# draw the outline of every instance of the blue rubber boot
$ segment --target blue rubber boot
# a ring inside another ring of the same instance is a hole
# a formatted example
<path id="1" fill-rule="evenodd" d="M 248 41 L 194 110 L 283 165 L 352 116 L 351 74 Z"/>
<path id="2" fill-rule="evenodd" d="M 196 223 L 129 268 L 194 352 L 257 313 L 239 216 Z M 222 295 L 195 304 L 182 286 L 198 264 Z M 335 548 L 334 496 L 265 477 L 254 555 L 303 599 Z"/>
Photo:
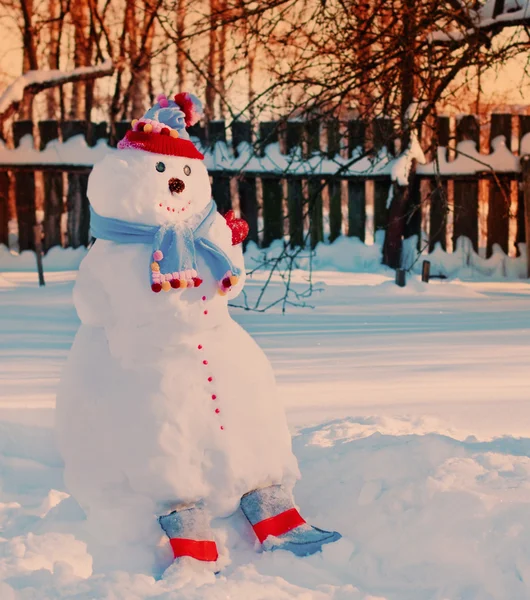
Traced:
<path id="1" fill-rule="evenodd" d="M 274 485 L 266 488 L 256 490 L 245 495 L 241 500 L 241 508 L 263 546 L 265 550 L 287 550 L 301 557 L 310 555 L 320 551 L 324 544 L 335 542 L 342 537 L 338 532 L 325 531 L 307 524 L 300 515 L 294 505 L 292 498 L 281 485 Z"/>
<path id="2" fill-rule="evenodd" d="M 169 539 L 176 560 L 182 557 L 189 557 L 201 561 L 214 563 L 219 558 L 216 543 L 212 539 L 209 514 L 202 508 L 194 506 L 174 511 L 167 515 L 159 517 L 158 521 Z"/>

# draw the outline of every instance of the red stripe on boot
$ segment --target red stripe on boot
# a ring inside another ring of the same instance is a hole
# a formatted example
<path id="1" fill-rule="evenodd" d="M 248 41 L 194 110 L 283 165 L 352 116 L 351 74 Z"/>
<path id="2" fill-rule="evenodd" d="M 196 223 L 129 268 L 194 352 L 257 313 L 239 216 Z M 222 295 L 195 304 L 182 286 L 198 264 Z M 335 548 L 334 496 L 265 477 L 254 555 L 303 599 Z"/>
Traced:
<path id="1" fill-rule="evenodd" d="M 170 542 L 175 558 L 186 556 L 188 556 L 201 561 L 216 561 L 218 557 L 218 553 L 215 541 L 198 541 L 182 538 L 171 538 Z"/>
<path id="2" fill-rule="evenodd" d="M 268 518 L 252 526 L 261 544 L 269 536 L 279 536 L 301 525 L 306 523 L 306 522 L 295 508 L 293 508 L 275 516 Z"/>

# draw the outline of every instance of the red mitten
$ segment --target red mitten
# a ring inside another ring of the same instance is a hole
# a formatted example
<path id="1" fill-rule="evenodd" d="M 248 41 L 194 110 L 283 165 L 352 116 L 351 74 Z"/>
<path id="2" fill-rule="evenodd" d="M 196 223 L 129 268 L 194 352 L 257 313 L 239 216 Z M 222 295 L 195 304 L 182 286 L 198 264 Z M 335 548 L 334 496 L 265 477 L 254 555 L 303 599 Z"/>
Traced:
<path id="1" fill-rule="evenodd" d="M 243 219 L 239 218 L 240 219 L 235 218 L 235 214 L 233 210 L 230 210 L 224 215 L 228 226 L 229 226 L 232 232 L 232 245 L 236 245 L 241 243 L 245 240 L 248 235 L 249 231 L 249 226 L 247 222 Z"/>

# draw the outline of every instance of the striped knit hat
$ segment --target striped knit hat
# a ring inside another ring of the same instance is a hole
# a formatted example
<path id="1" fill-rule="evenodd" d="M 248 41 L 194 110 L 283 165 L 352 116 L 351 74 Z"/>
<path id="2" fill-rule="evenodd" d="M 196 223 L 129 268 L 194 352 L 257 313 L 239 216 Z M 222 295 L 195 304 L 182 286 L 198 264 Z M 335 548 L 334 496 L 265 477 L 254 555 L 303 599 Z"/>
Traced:
<path id="1" fill-rule="evenodd" d="M 133 148 L 159 154 L 178 156 L 195 159 L 204 159 L 204 155 L 200 153 L 190 139 L 186 128 L 191 126 L 198 122 L 203 113 L 201 101 L 195 96 L 188 93 L 179 93 L 171 100 L 162 94 L 158 95 L 156 104 L 146 112 L 142 119 L 132 121 L 132 128 L 118 144 L 119 149 Z"/>

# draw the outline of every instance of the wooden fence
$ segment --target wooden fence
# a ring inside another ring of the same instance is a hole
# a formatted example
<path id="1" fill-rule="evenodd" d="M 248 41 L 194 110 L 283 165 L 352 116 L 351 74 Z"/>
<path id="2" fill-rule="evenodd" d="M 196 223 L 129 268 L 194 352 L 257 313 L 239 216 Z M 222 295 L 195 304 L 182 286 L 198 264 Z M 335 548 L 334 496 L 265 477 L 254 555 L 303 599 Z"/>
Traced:
<path id="1" fill-rule="evenodd" d="M 233 122 L 228 135 L 223 122 L 210 122 L 207 132 L 202 126 L 195 126 L 191 134 L 199 139 L 206 150 L 214 197 L 221 212 L 237 207 L 250 226 L 249 238 L 264 248 L 288 235 L 292 247 L 309 241 L 314 246 L 321 241 L 332 242 L 342 234 L 366 240 L 368 211 L 371 231 L 385 230 L 388 218 L 387 200 L 391 184 L 389 165 L 383 155 L 382 166 L 368 162 L 367 157 L 354 161 L 370 145 L 369 156 L 376 157 L 386 145 L 389 159 L 394 155 L 392 138 L 393 124 L 388 118 L 374 121 L 368 135 L 362 122 L 312 121 L 262 122 L 254 135 L 248 122 Z M 466 116 L 458 120 L 442 117 L 437 120 L 436 135 L 439 146 L 445 148 L 433 163 L 419 169 L 413 186 L 405 227 L 405 238 L 426 232 L 430 250 L 438 243 L 445 249 L 461 236 L 469 237 L 476 251 L 482 241 L 489 257 L 496 243 L 508 254 L 514 254 L 518 243 L 525 241 L 525 215 L 518 155 L 521 141 L 530 131 L 530 115 L 493 114 L 488 121 L 487 129 L 490 146 L 498 136 L 505 136 L 507 147 L 481 154 L 475 167 L 451 171 L 451 166 L 461 153 L 459 143 L 468 140 L 485 146 L 484 131 L 474 116 Z M 18 246 L 20 250 L 35 249 L 34 227 L 38 208 L 42 216 L 44 252 L 57 245 L 76 247 L 89 244 L 89 213 L 86 193 L 90 164 L 76 164 L 75 158 L 63 157 L 54 163 L 43 151 L 50 142 L 59 140 L 66 152 L 68 140 L 81 135 L 91 149 L 101 140 L 108 140 L 108 124 L 88 124 L 84 122 L 20 121 L 13 124 L 14 150 L 0 149 L 0 243 L 8 244 L 8 220 L 15 218 L 18 223 Z M 27 148 L 27 134 L 39 140 L 40 154 Z M 117 125 L 116 138 L 121 139 L 130 125 L 121 121 Z M 39 184 L 42 188 L 43 204 L 37 207 Z M 488 166 L 497 155 L 499 165 Z M 502 156 L 512 156 L 513 160 L 501 160 Z M 481 217 L 486 227 L 480 228 Z"/>

